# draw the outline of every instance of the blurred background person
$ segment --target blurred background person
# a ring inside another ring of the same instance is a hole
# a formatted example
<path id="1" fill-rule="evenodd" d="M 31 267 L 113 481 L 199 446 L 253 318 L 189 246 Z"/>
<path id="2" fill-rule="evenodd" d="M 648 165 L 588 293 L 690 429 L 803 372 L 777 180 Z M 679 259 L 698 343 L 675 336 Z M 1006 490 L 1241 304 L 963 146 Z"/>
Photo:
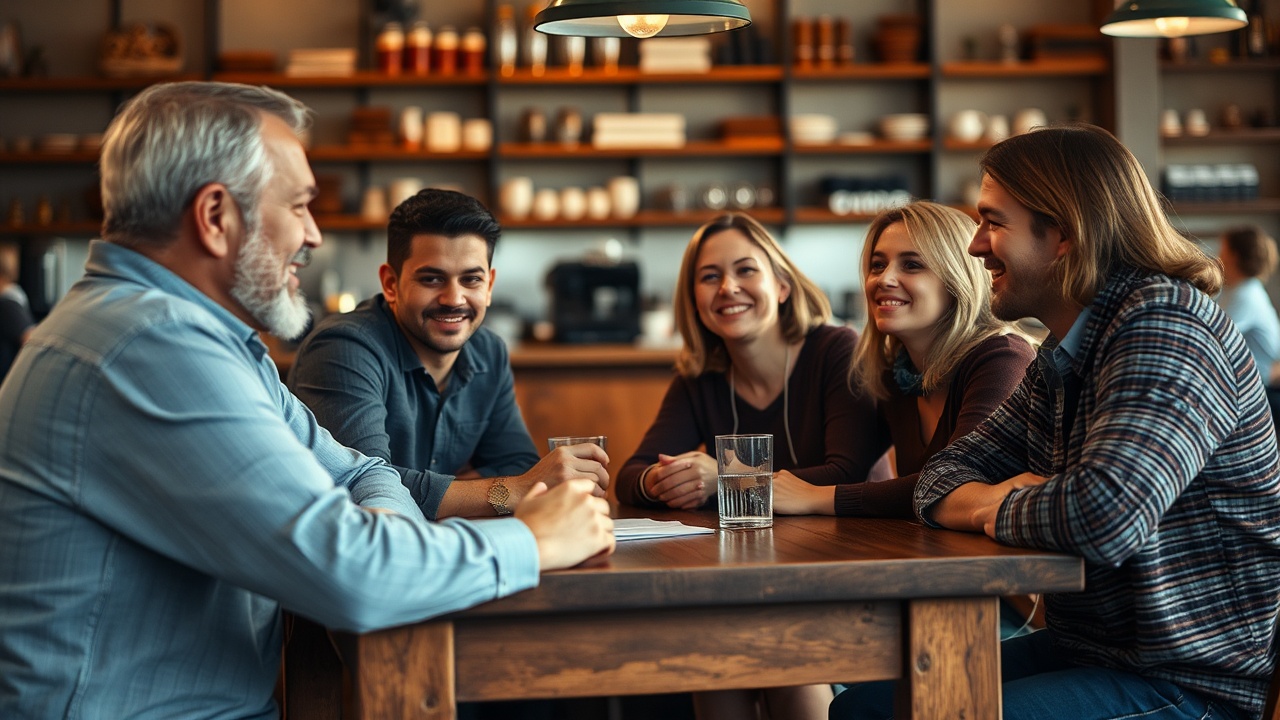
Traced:
<path id="1" fill-rule="evenodd" d="M 1276 241 L 1256 225 L 1230 228 L 1221 236 L 1219 255 L 1223 270 L 1223 289 L 1218 298 L 1218 303 L 1226 312 L 1242 334 L 1254 360 L 1267 391 L 1268 398 L 1274 418 L 1280 408 L 1280 390 L 1276 386 L 1280 376 L 1280 318 L 1264 286 L 1265 281 L 1275 269 L 1277 262 Z"/>
<path id="2" fill-rule="evenodd" d="M 16 243 L 8 242 L 0 244 L 0 381 L 6 376 L 19 350 L 29 337 L 35 324 L 29 306 L 27 296 L 17 281 L 18 276 L 19 250 Z"/>

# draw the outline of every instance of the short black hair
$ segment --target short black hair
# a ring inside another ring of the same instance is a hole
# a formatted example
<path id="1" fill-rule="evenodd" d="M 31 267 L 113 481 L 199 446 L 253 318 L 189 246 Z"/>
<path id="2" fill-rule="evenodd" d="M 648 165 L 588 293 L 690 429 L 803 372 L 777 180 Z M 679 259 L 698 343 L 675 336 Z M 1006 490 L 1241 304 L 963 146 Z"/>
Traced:
<path id="1" fill-rule="evenodd" d="M 457 191 L 434 188 L 427 188 L 408 198 L 395 208 L 389 219 L 387 238 L 387 262 L 398 274 L 409 257 L 413 238 L 418 235 L 428 234 L 454 238 L 464 235 L 477 235 L 485 241 L 487 248 L 487 260 L 491 267 L 496 244 L 501 233 L 501 226 L 489 210 L 478 199 Z"/>

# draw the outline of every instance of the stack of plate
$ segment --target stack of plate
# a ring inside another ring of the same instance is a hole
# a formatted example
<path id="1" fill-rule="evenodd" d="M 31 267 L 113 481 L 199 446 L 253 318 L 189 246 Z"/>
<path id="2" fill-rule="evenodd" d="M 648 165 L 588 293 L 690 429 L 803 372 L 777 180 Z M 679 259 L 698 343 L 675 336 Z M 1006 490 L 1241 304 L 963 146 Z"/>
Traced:
<path id="1" fill-rule="evenodd" d="M 820 145 L 833 143 L 837 135 L 837 123 L 835 117 L 825 114 L 801 114 L 790 117 L 790 128 L 793 142 L 799 145 Z"/>
<path id="2" fill-rule="evenodd" d="M 880 129 L 882 134 L 886 139 L 898 141 L 918 140 L 925 137 L 929 128 L 929 116 L 921 113 L 904 113 L 883 116 L 880 121 Z"/>

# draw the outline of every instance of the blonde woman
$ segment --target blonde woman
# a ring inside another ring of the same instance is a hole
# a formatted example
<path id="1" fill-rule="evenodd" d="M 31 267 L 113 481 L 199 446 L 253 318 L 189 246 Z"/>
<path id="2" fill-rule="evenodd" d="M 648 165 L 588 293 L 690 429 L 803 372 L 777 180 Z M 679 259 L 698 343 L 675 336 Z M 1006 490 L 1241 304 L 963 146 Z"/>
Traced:
<path id="1" fill-rule="evenodd" d="M 1033 348 L 1006 323 L 995 318 L 990 310 L 991 280 L 981 261 L 966 253 L 977 224 L 961 211 L 923 200 L 880 213 L 870 224 L 861 260 L 869 316 L 848 375 L 855 388 L 876 401 L 879 420 L 875 435 L 878 450 L 892 443 L 899 477 L 885 482 L 822 484 L 783 470 L 774 479 L 774 511 L 780 514 L 825 514 L 914 518 L 913 495 L 917 474 L 928 458 L 985 419 L 1017 387 L 1034 355 Z"/>

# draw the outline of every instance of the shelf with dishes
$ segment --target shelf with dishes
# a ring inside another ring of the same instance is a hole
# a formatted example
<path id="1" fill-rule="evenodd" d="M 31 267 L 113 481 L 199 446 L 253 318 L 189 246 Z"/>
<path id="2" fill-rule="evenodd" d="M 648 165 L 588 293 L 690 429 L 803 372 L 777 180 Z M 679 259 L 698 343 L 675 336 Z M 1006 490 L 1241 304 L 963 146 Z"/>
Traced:
<path id="1" fill-rule="evenodd" d="M 1160 70 L 1165 73 L 1206 74 L 1231 74 L 1243 72 L 1271 72 L 1280 71 L 1280 59 L 1232 59 L 1226 62 L 1186 62 L 1164 61 L 1160 63 Z"/>
<path id="2" fill-rule="evenodd" d="M 1089 57 L 1035 60 L 1014 62 L 988 61 L 956 61 L 944 62 L 940 68 L 944 78 L 1030 78 L 1064 76 L 1102 76 L 1111 72 L 1110 63 L 1105 57 Z"/>
<path id="3" fill-rule="evenodd" d="M 1280 212 L 1280 198 L 1261 198 L 1254 200 L 1230 201 L 1176 201 L 1171 203 L 1172 210 L 1179 215 L 1232 215 L 1265 214 Z"/>
<path id="4" fill-rule="evenodd" d="M 9 237 L 18 236 L 36 236 L 40 237 L 59 236 L 88 237 L 95 236 L 101 231 L 101 221 L 94 221 L 90 220 L 78 221 L 61 221 L 44 224 L 35 223 L 11 224 L 0 224 L 0 235 Z"/>
<path id="5" fill-rule="evenodd" d="M 918 154 L 929 153 L 932 149 L 932 142 L 928 138 L 915 140 L 898 140 L 872 139 L 865 142 L 841 142 L 826 144 L 803 144 L 797 143 L 793 145 L 793 152 L 799 155 L 867 154 Z"/>
<path id="6" fill-rule="evenodd" d="M 554 143 L 523 143 L 505 142 L 498 145 L 498 157 L 509 160 L 601 159 L 623 159 L 653 157 L 708 157 L 763 156 L 780 155 L 785 146 L 781 137 L 750 142 L 690 141 L 679 147 L 639 147 L 597 148 L 587 144 L 570 146 Z"/>
<path id="7" fill-rule="evenodd" d="M 97 162 L 99 158 L 99 151 L 86 151 L 74 150 L 65 152 L 43 151 L 6 151 L 0 152 L 0 164 L 34 165 L 39 164 L 92 164 Z"/>
<path id="8" fill-rule="evenodd" d="M 0 92 L 43 93 L 118 91 L 140 90 L 152 84 L 203 79 L 202 75 L 195 74 L 121 77 L 82 76 L 0 77 Z"/>
<path id="9" fill-rule="evenodd" d="M 806 81 L 829 81 L 926 80 L 931 77 L 932 70 L 929 63 L 905 62 L 903 63 L 871 63 L 840 65 L 828 67 L 792 67 L 791 72 L 791 80 Z"/>
<path id="10" fill-rule="evenodd" d="M 400 74 L 392 75 L 371 71 L 358 71 L 349 75 L 319 76 L 299 76 L 280 73 L 250 72 L 225 72 L 215 73 L 212 79 L 218 81 L 270 86 L 276 88 L 305 89 L 349 89 L 372 88 L 413 88 L 437 86 L 447 87 L 466 86 L 484 86 L 488 81 L 488 72 L 427 75 Z"/>
<path id="11" fill-rule="evenodd" d="M 1203 135 L 1192 135 L 1186 134 L 1161 138 L 1161 143 L 1166 146 L 1205 146 L 1231 144 L 1271 144 L 1280 143 L 1280 127 L 1261 128 L 1213 129 Z"/>
<path id="12" fill-rule="evenodd" d="M 780 81 L 783 76 L 782 67 L 774 65 L 745 65 L 741 66 L 717 66 L 706 72 L 690 72 L 668 73 L 645 72 L 636 67 L 619 67 L 614 69 L 591 67 L 574 70 L 562 67 L 548 68 L 538 74 L 527 68 L 516 69 L 512 75 L 495 75 L 499 85 L 625 85 L 648 84 L 733 84 L 770 83 Z"/>
<path id="13" fill-rule="evenodd" d="M 703 210 L 681 212 L 658 210 L 641 210 L 628 217 L 586 218 L 572 220 L 562 219 L 541 220 L 532 218 L 517 219 L 505 216 L 498 217 L 504 229 L 562 229 L 587 228 L 697 227 L 728 210 Z M 758 207 L 742 210 L 762 223 L 775 225 L 784 223 L 785 213 L 781 207 Z"/>
<path id="14" fill-rule="evenodd" d="M 408 162 L 466 161 L 486 160 L 490 152 L 482 150 L 460 150 L 452 152 L 431 152 L 423 150 L 408 149 L 397 146 L 325 145 L 312 148 L 308 152 L 308 158 L 314 162 L 348 162 L 371 161 Z"/>

